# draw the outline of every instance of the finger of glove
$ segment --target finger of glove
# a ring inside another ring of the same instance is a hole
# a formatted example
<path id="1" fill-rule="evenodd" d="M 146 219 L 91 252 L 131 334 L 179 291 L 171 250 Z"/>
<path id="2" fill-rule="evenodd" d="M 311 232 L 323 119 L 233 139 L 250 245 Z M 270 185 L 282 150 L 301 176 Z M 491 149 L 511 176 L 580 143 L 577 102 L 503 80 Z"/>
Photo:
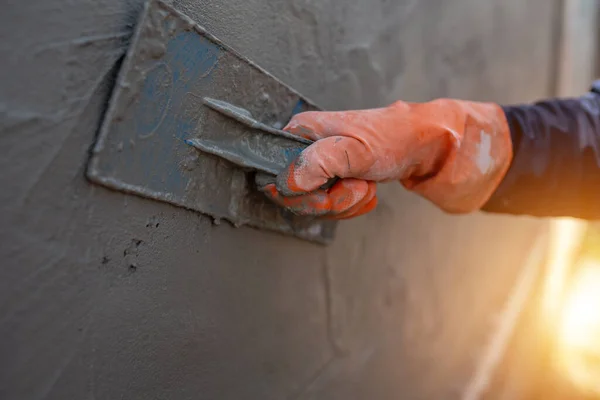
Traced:
<path id="1" fill-rule="evenodd" d="M 273 184 L 269 184 L 262 188 L 263 192 L 273 201 L 277 204 L 299 215 L 323 216 L 328 215 L 338 215 L 350 209 L 363 200 L 365 196 L 370 195 L 369 182 L 356 179 L 345 179 L 337 182 L 329 191 L 319 190 L 303 195 L 290 197 L 282 196 L 277 190 Z"/>
<path id="2" fill-rule="evenodd" d="M 336 177 L 343 178 L 359 178 L 368 171 L 373 164 L 374 157 L 369 148 L 360 141 L 352 137 L 332 136 L 317 141 L 309 146 L 292 162 L 288 168 L 277 176 L 276 183 L 277 189 L 283 196 L 297 196 L 317 189 L 327 182 L 330 178 Z"/>
<path id="3" fill-rule="evenodd" d="M 344 136 L 356 129 L 356 124 L 353 122 L 357 115 L 363 115 L 369 111 L 350 111 L 328 112 L 310 111 L 296 114 L 284 128 L 284 130 L 301 137 L 315 141 L 326 137 L 335 136 Z"/>
<path id="4" fill-rule="evenodd" d="M 331 208 L 328 215 L 340 215 L 345 213 L 364 202 L 366 198 L 370 199 L 375 195 L 376 189 L 376 184 L 373 182 L 369 182 L 364 180 L 348 178 L 339 181 L 329 190 L 328 195 L 331 200 Z"/>
<path id="5" fill-rule="evenodd" d="M 334 219 L 340 220 L 343 220 L 357 217 L 368 213 L 375 209 L 378 203 L 378 199 L 375 195 L 375 197 L 361 208 L 356 211 L 356 212 L 346 215 L 341 215 Z"/>
<path id="6" fill-rule="evenodd" d="M 361 215 L 366 212 L 370 211 L 370 209 L 363 212 L 363 209 L 368 205 L 375 199 L 375 204 L 370 205 L 373 207 L 376 205 L 376 183 L 367 181 L 368 187 L 367 192 L 363 198 L 354 205 L 346 210 L 342 212 L 335 214 L 331 213 L 327 218 L 334 219 L 343 219 L 352 218 L 356 216 Z"/>
<path id="7" fill-rule="evenodd" d="M 312 193 L 299 196 L 289 197 L 282 196 L 277 190 L 275 184 L 269 184 L 260 189 L 268 198 L 276 204 L 298 215 L 303 215 L 320 216 L 328 214 L 331 208 L 331 201 L 327 194 L 327 192 L 323 190 L 316 191 Z"/>

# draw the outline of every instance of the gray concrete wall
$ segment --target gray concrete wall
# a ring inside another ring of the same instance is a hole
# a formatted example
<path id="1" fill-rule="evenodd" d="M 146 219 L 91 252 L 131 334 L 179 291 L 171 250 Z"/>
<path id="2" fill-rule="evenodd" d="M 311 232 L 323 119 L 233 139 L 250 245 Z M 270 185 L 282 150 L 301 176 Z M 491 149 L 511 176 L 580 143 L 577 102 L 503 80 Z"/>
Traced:
<path id="1" fill-rule="evenodd" d="M 382 203 L 372 215 L 341 223 L 336 242 L 327 248 L 247 228 L 235 229 L 189 211 L 96 187 L 84 180 L 84 166 L 110 92 L 118 61 L 125 51 L 142 0 L 8 0 L 0 13 L 0 168 L 0 398 L 10 400 L 43 399 L 449 399 L 458 397 L 470 378 L 531 243 L 542 225 L 537 221 L 489 216 L 449 217 L 394 184 L 381 187 Z M 397 99 L 422 100 L 442 96 L 513 102 L 549 95 L 552 87 L 554 2 L 510 0 L 395 0 L 182 0 L 174 3 L 229 44 L 328 109 L 377 106 Z"/>

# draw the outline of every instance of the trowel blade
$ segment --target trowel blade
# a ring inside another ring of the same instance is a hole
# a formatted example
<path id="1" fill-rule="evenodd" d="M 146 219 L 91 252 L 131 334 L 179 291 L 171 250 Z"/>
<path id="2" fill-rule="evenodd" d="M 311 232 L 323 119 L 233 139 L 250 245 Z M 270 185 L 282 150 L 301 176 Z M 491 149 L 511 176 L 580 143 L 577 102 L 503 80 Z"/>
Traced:
<path id="1" fill-rule="evenodd" d="M 241 124 L 210 109 L 202 100 L 207 97 L 238 105 L 267 127 L 283 127 L 295 113 L 318 109 L 315 105 L 245 58 L 235 52 L 171 6 L 159 0 L 151 0 L 146 3 L 121 70 L 86 173 L 91 181 L 111 188 L 208 214 L 216 219 L 226 219 L 237 226 L 246 224 L 325 244 L 333 239 L 335 222 L 309 219 L 290 214 L 272 204 L 258 191 L 247 172 L 218 157 L 198 151 L 184 142 L 190 139 L 236 144 L 243 140 L 256 141 L 256 132 Z M 278 142 L 266 142 L 275 150 Z"/>

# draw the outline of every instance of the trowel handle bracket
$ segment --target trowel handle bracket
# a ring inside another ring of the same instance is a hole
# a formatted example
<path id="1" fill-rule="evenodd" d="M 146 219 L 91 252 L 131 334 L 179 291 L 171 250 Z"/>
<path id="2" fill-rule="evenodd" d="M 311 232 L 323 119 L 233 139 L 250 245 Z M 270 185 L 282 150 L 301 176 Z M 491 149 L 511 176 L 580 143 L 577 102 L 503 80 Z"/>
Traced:
<path id="1" fill-rule="evenodd" d="M 222 158 L 244 169 L 255 170 L 268 175 L 275 176 L 285 169 L 304 149 L 314 142 L 285 131 L 271 127 L 253 118 L 251 113 L 247 110 L 224 101 L 205 97 L 202 102 L 212 110 L 247 127 L 251 131 L 247 134 L 262 134 L 259 145 L 250 146 L 239 140 L 233 142 L 229 139 L 221 141 L 217 138 L 208 139 L 194 138 L 186 140 L 187 144 L 199 150 Z M 335 177 L 328 180 L 320 189 L 326 190 L 332 187 L 339 178 Z"/>

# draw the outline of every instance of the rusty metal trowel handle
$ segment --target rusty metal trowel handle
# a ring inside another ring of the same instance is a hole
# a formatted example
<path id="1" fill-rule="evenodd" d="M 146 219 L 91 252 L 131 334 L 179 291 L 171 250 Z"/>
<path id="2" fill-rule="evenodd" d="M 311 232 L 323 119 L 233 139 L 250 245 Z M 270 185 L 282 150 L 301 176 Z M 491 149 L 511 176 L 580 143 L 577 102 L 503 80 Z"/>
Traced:
<path id="1" fill-rule="evenodd" d="M 252 129 L 265 134 L 263 138 L 256 136 L 251 136 L 252 145 L 238 141 L 197 138 L 185 140 L 187 144 L 201 151 L 215 155 L 227 160 L 245 169 L 249 169 L 258 171 L 256 184 L 263 187 L 269 176 L 273 178 L 285 169 L 304 149 L 314 142 L 287 132 L 271 127 L 254 119 L 249 111 L 226 102 L 204 97 L 203 101 L 205 105 L 225 116 L 231 118 Z M 328 180 L 320 189 L 330 189 L 339 178 L 335 177 Z"/>

